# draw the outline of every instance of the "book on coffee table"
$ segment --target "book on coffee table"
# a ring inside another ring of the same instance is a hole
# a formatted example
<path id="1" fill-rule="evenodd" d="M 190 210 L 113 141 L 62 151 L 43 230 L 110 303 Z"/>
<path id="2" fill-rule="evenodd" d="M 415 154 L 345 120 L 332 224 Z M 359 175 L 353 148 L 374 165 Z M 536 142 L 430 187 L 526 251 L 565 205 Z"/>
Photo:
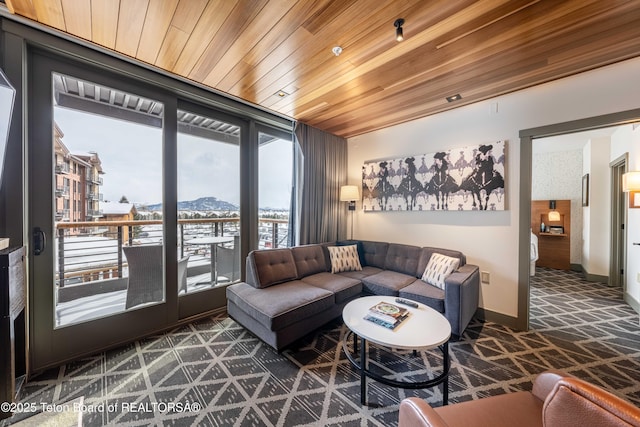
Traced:
<path id="1" fill-rule="evenodd" d="M 371 307 L 364 319 L 380 325 L 390 329 L 395 329 L 401 322 L 407 318 L 409 314 L 409 310 L 391 303 L 381 302 Z"/>

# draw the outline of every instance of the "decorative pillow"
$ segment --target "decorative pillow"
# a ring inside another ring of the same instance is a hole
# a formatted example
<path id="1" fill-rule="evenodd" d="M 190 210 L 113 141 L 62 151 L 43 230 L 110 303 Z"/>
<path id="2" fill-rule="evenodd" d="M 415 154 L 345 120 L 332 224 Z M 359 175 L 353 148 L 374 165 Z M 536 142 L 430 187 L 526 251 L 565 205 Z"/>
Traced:
<path id="1" fill-rule="evenodd" d="M 350 245 L 346 246 L 328 246 L 332 270 L 332 273 L 351 271 L 358 271 L 362 270 L 357 250 L 357 245 Z"/>
<path id="2" fill-rule="evenodd" d="M 422 280 L 441 289 L 445 289 L 445 279 L 454 271 L 458 268 L 460 261 L 458 258 L 451 257 L 438 253 L 433 253 L 422 276 Z"/>

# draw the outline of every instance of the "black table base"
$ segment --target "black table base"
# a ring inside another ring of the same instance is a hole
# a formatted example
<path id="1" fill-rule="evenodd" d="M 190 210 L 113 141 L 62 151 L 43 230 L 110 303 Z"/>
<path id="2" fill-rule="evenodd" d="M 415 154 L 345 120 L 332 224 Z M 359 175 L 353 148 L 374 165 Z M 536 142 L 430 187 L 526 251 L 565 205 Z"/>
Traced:
<path id="1" fill-rule="evenodd" d="M 360 372 L 361 380 L 361 404 L 366 406 L 366 378 L 369 377 L 381 383 L 394 387 L 409 389 L 421 389 L 433 387 L 443 383 L 443 405 L 448 405 L 448 375 L 450 367 L 450 360 L 448 348 L 448 341 L 438 347 L 443 352 L 443 370 L 441 374 L 434 378 L 426 381 L 415 382 L 399 381 L 384 377 L 374 372 L 370 371 L 367 367 L 367 360 L 366 339 L 360 338 L 359 363 L 346 346 L 350 335 L 353 335 L 354 351 L 358 350 L 357 340 L 357 336 L 353 331 L 349 331 L 343 341 L 343 349 L 346 356 L 354 367 Z M 416 354 L 414 349 L 414 355 Z"/>

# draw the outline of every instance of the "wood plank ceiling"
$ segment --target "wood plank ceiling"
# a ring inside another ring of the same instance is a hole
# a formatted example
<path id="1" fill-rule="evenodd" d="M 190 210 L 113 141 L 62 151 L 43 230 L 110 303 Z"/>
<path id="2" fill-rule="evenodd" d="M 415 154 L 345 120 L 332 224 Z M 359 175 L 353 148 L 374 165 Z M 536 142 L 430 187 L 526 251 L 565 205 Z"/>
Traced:
<path id="1" fill-rule="evenodd" d="M 640 55 L 640 0 L 593 0 L 199 0 L 5 0 L 9 11 L 245 100 L 281 114 L 344 137 L 354 136 Z M 394 22 L 398 18 L 404 18 L 404 41 L 396 42 Z M 463 99 L 449 103 L 444 98 L 459 93 Z M 334 45 L 344 48 L 340 57 L 331 53 Z"/>

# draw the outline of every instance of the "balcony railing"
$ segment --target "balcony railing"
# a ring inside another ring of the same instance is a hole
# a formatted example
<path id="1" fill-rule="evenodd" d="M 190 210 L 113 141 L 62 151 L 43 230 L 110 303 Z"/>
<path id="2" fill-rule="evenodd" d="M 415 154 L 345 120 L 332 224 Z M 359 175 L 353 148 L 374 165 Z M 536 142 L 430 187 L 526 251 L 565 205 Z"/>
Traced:
<path id="1" fill-rule="evenodd" d="M 58 174 L 67 174 L 70 172 L 70 168 L 68 164 L 64 163 L 57 163 L 55 167 L 55 173 Z"/>
<path id="2" fill-rule="evenodd" d="M 69 186 L 56 186 L 56 188 L 55 193 L 56 197 L 68 197 L 70 189 Z"/>
<path id="3" fill-rule="evenodd" d="M 102 201 L 103 199 L 103 194 L 101 193 L 91 192 L 87 194 L 87 198 L 91 200 L 95 200 Z"/>
<path id="4" fill-rule="evenodd" d="M 68 209 L 57 209 L 55 213 L 55 219 L 58 221 L 69 220 L 70 210 Z"/>
<path id="5" fill-rule="evenodd" d="M 87 172 L 86 177 L 87 180 L 96 184 L 101 185 L 103 184 L 103 179 L 99 177 L 89 173 L 88 174 Z"/>
<path id="6" fill-rule="evenodd" d="M 117 278 L 122 278 L 127 265 L 122 250 L 123 246 L 163 244 L 163 220 L 144 220 L 142 221 L 101 221 L 65 223 L 56 223 L 57 242 L 56 251 L 57 266 L 56 283 L 61 288 L 67 285 Z M 184 244 L 188 240 L 198 237 L 229 235 L 239 235 L 239 218 L 204 218 L 200 219 L 178 219 L 178 254 L 182 257 L 189 254 L 193 260 L 203 260 L 212 254 L 206 253 L 207 247 Z M 260 235 L 259 247 L 264 248 L 288 247 L 288 221 L 284 219 L 261 219 L 259 223 Z"/>

